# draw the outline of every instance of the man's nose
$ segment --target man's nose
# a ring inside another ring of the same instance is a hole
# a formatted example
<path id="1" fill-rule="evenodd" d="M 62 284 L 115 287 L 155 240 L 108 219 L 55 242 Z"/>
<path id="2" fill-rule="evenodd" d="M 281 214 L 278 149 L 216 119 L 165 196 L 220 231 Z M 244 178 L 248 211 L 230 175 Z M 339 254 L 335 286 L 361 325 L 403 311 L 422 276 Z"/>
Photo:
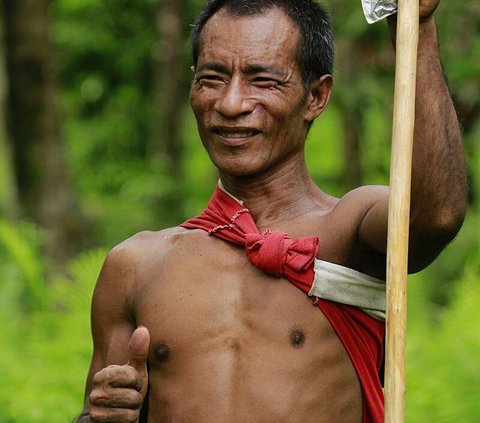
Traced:
<path id="1" fill-rule="evenodd" d="M 222 115 L 226 117 L 233 117 L 252 112 L 254 108 L 254 102 L 248 95 L 248 88 L 247 84 L 239 79 L 235 78 L 228 83 L 215 104 L 215 110 Z"/>

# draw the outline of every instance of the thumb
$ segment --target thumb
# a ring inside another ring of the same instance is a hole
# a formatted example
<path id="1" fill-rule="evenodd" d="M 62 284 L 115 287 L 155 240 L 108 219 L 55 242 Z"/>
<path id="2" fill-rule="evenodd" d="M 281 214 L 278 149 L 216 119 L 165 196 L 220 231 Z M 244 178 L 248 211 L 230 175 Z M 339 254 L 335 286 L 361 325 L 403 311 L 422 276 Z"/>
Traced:
<path id="1" fill-rule="evenodd" d="M 150 341 L 150 335 L 148 329 L 142 326 L 136 329 L 133 333 L 130 339 L 128 346 L 128 360 L 127 365 L 131 366 L 143 377 L 141 378 L 146 378 L 147 374 L 147 361 L 149 349 Z"/>

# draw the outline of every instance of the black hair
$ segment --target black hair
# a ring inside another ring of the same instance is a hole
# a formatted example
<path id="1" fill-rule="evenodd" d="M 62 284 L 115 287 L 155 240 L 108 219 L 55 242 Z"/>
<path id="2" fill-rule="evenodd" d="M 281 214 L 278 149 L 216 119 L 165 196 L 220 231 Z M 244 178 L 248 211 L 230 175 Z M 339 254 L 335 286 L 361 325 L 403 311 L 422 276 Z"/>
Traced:
<path id="1" fill-rule="evenodd" d="M 333 34 L 330 16 L 323 6 L 319 4 L 314 0 L 209 0 L 207 4 L 197 17 L 191 33 L 191 39 L 193 62 L 196 67 L 199 55 L 201 33 L 208 20 L 219 11 L 225 9 L 226 13 L 232 16 L 250 16 L 261 15 L 274 8 L 282 10 L 294 23 L 298 27 L 300 34 L 297 49 L 297 60 L 305 87 L 309 87 L 311 83 L 324 75 L 333 73 L 334 50 L 333 39 Z"/>

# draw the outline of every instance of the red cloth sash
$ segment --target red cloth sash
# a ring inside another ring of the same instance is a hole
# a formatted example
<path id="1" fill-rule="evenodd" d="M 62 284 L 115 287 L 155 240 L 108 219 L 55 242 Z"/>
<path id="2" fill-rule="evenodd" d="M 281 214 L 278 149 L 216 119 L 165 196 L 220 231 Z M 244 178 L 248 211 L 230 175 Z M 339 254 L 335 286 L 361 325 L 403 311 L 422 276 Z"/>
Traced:
<path id="1" fill-rule="evenodd" d="M 210 234 L 225 240 L 245 247 L 247 257 L 252 264 L 266 273 L 280 277 L 284 277 L 306 293 L 310 291 L 314 278 L 314 260 L 318 251 L 319 243 L 318 237 L 307 237 L 291 240 L 286 233 L 273 231 L 259 232 L 248 209 L 222 190 L 217 187 L 206 208 L 200 215 L 185 222 L 181 226 L 190 229 L 199 228 L 205 230 Z"/>
<path id="2" fill-rule="evenodd" d="M 200 215 L 185 222 L 180 226 L 189 229 L 203 229 L 211 235 L 245 247 L 247 258 L 255 266 L 266 273 L 280 277 L 284 277 L 304 292 L 309 292 L 314 280 L 314 261 L 319 248 L 319 241 L 317 237 L 303 237 L 292 240 L 284 232 L 267 231 L 260 233 L 248 209 L 224 191 L 217 187 L 206 208 Z M 384 417 L 383 394 L 378 373 L 382 365 L 383 353 L 384 324 L 367 315 L 358 308 L 313 297 L 313 301 L 326 317 L 344 346 L 356 371 L 363 393 L 363 423 L 383 423 Z"/>

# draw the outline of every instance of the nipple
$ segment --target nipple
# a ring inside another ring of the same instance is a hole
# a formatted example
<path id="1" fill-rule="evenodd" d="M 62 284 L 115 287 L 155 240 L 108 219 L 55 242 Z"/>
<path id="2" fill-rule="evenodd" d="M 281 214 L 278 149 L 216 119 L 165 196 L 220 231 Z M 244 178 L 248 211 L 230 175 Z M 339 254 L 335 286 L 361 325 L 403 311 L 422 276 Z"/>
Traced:
<path id="1" fill-rule="evenodd" d="M 165 343 L 161 343 L 155 348 L 154 353 L 154 355 L 157 361 L 160 362 L 164 362 L 168 360 L 170 354 L 170 350 L 169 346 Z"/>
<path id="2" fill-rule="evenodd" d="M 290 335 L 290 339 L 291 345 L 295 348 L 302 348 L 305 343 L 305 341 L 306 337 L 304 332 L 301 328 L 297 327 L 295 327 L 291 330 Z"/>

